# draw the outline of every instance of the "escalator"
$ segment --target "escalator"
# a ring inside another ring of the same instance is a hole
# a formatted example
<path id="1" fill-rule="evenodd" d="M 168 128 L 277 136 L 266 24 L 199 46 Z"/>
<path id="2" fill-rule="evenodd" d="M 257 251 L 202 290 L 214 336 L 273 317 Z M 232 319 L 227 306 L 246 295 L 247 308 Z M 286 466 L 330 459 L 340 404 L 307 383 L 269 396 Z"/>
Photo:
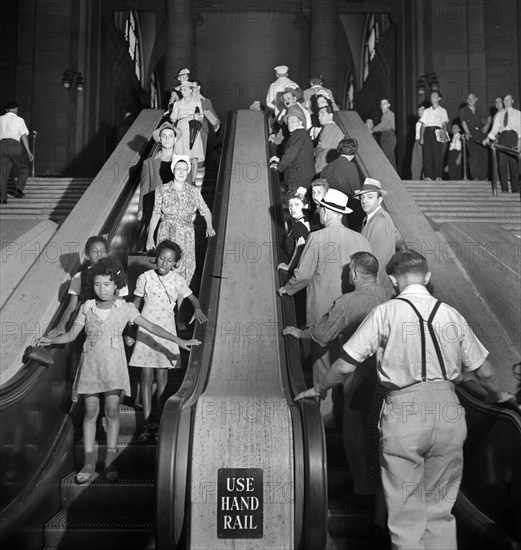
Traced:
<path id="1" fill-rule="evenodd" d="M 212 364 L 214 342 L 220 334 L 215 322 L 220 305 L 221 285 L 226 284 L 222 267 L 235 252 L 223 241 L 224 228 L 233 222 L 233 212 L 228 212 L 230 178 L 238 176 L 232 154 L 237 117 L 233 114 L 228 120 L 225 143 L 218 176 L 209 171 L 202 190 L 208 205 L 212 202 L 206 194 L 214 177 L 217 181 L 212 211 L 218 236 L 210 241 L 202 273 L 195 273 L 200 284 L 199 299 L 211 322 L 196 328 L 194 336 L 204 343 L 191 352 L 186 370 L 173 371 L 169 389 L 175 393 L 167 402 L 160 427 L 158 445 L 136 445 L 134 438 L 143 421 L 139 408 L 128 401 L 121 411 L 120 462 L 122 475 L 118 484 L 107 484 L 102 475 L 86 487 L 75 485 L 72 473 L 84 453 L 77 436 L 81 410 L 69 415 L 71 367 L 58 356 L 53 368 L 32 364 L 0 392 L 2 419 L 1 541 L 5 547 L 34 548 L 191 548 L 192 497 L 190 452 L 193 446 L 192 434 L 198 401 L 207 387 Z M 352 489 L 339 433 L 325 433 L 316 404 L 308 400 L 292 405 L 292 398 L 306 387 L 298 343 L 293 339 L 286 340 L 281 359 L 281 378 L 292 420 L 294 486 L 300 488 L 293 501 L 292 533 L 293 548 L 312 549 L 328 548 L 370 550 L 373 508 L 352 506 L 347 497 Z M 521 508 L 521 425 L 518 414 L 488 406 L 464 389 L 459 393 L 467 412 L 469 435 L 465 449 L 466 463 L 462 493 L 455 506 L 460 534 L 460 549 L 520 550 L 519 516 Z M 125 258 L 136 235 L 136 225 L 131 222 L 136 202 L 135 181 L 128 184 L 135 190 L 117 204 L 119 211 L 107 230 Z M 278 181 L 272 180 L 269 188 L 274 236 L 284 228 Z M 296 323 L 292 300 L 283 300 L 277 313 L 280 326 Z M 197 266 L 202 266 L 204 230 L 204 224 L 196 226 Z M 103 430 L 99 430 L 99 457 L 103 460 Z M 273 265 L 278 264 L 277 246 L 272 247 Z M 135 396 L 136 373 L 131 373 Z"/>
<path id="2" fill-rule="evenodd" d="M 83 463 L 82 410 L 80 403 L 70 406 L 70 393 L 74 369 L 65 359 L 73 344 L 64 349 L 57 348 L 54 353 L 55 364 L 51 367 L 30 363 L 0 392 L 2 460 L 1 498 L 2 509 L 0 538 L 4 547 L 31 549 L 52 548 L 154 548 L 154 522 L 156 443 L 141 444 L 136 440 L 143 424 L 142 408 L 135 401 L 139 385 L 140 369 L 130 367 L 132 398 L 126 398 L 120 408 L 120 435 L 118 441 L 118 455 L 115 464 L 120 473 L 118 483 L 109 483 L 101 473 L 86 485 L 78 485 L 75 481 L 76 468 Z M 136 168 L 103 231 L 123 264 L 136 247 L 134 243 L 139 233 L 136 215 L 139 192 L 139 170 Z M 204 220 L 199 214 L 194 221 L 197 264 L 193 284 L 194 293 L 199 294 L 207 241 Z M 218 176 L 217 169 L 211 167 L 206 170 L 201 192 L 208 205 L 212 207 Z M 190 354 L 181 350 L 183 368 L 170 370 L 167 391 L 169 395 L 177 391 L 183 380 Z M 96 437 L 97 471 L 102 471 L 106 449 L 105 433 L 100 415 Z M 179 335 L 184 338 L 191 338 L 192 324 Z M 205 308 L 204 288 L 199 298 Z M 144 151 L 153 155 L 156 149 L 149 147 Z"/>

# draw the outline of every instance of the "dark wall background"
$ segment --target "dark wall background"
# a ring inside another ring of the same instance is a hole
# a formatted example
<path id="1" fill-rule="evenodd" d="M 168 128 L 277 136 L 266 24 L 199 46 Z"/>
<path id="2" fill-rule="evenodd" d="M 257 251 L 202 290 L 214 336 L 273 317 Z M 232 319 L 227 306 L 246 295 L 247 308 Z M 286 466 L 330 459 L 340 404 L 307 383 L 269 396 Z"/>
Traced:
<path id="1" fill-rule="evenodd" d="M 273 67 L 286 64 L 290 69 L 289 77 L 302 87 L 307 88 L 309 84 L 309 23 L 293 14 L 253 11 L 248 12 L 205 14 L 201 23 L 196 28 L 196 75 L 205 85 L 204 94 L 212 100 L 220 116 L 224 116 L 228 110 L 248 108 L 253 101 L 260 100 L 264 105 L 269 84 L 275 79 Z"/>
<path id="2" fill-rule="evenodd" d="M 159 71 L 160 84 L 166 82 L 164 57 L 166 1 L 131 2 L 132 7 L 143 10 L 144 79 L 137 82 L 121 30 L 115 22 L 114 11 L 124 12 L 130 5 L 126 0 L 12 0 L 0 2 L 0 100 L 2 104 L 14 97 L 30 129 L 38 132 L 36 151 L 36 175 L 95 175 L 140 109 L 148 105 L 147 80 L 154 68 Z M 421 73 L 437 72 L 449 118 L 455 118 L 469 90 L 476 91 L 482 106 L 489 106 L 496 95 L 512 92 L 519 107 L 521 6 L 517 0 L 426 0 L 422 2 L 409 0 L 352 2 L 339 0 L 338 47 L 351 50 L 338 52 L 340 103 L 345 97 L 345 75 L 350 71 L 356 75 L 355 82 L 360 86 L 363 32 L 355 33 L 368 13 L 389 14 L 392 27 L 377 46 L 377 56 L 371 65 L 369 78 L 355 93 L 355 107 L 363 117 L 379 115 L 378 101 L 382 95 L 389 95 L 396 115 L 398 140 L 398 159 L 406 178 L 412 115 L 421 99 L 416 93 L 416 82 Z M 264 103 L 268 87 L 274 78 L 273 67 L 283 63 L 290 67 L 290 77 L 305 89 L 310 75 L 310 20 L 305 9 L 262 11 L 263 2 L 238 1 L 202 10 L 194 20 L 196 51 L 195 74 L 205 85 L 204 93 L 212 100 L 221 118 L 228 110 L 248 107 L 256 99 Z M 63 70 L 73 67 L 81 71 L 86 79 L 83 94 L 65 90 L 61 84 Z"/>

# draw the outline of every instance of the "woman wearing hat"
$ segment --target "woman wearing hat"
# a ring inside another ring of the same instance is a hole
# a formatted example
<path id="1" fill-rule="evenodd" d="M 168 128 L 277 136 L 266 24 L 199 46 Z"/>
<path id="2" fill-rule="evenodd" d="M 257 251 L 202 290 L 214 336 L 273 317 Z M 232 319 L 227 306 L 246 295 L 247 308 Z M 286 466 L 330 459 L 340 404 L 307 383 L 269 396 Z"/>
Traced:
<path id="1" fill-rule="evenodd" d="M 180 91 L 182 96 L 180 100 L 174 103 L 171 116 L 171 120 L 182 132 L 182 139 L 175 143 L 174 152 L 179 155 L 188 155 L 191 161 L 191 169 L 192 175 L 191 180 L 195 182 L 198 163 L 204 163 L 205 155 L 201 133 L 200 129 L 191 146 L 190 127 L 189 122 L 193 120 L 199 121 L 202 126 L 203 118 L 203 109 L 200 101 L 196 100 L 193 96 L 194 83 L 185 80 L 180 87 Z"/>
<path id="2" fill-rule="evenodd" d="M 154 204 L 154 190 L 161 184 L 165 183 L 171 179 L 171 171 L 170 166 L 176 141 L 180 139 L 182 132 L 170 123 L 164 123 L 153 132 L 153 140 L 160 144 L 161 148 L 153 157 L 148 158 L 143 162 L 140 179 L 140 196 L 137 216 L 138 220 L 142 220 L 145 227 L 149 224 Z"/>
<path id="3" fill-rule="evenodd" d="M 212 225 L 212 215 L 199 190 L 186 182 L 191 167 L 190 158 L 185 155 L 178 155 L 174 154 L 172 159 L 171 168 L 173 175 L 173 180 L 158 188 L 156 192 L 154 208 L 150 224 L 146 246 L 147 250 L 155 248 L 154 233 L 158 223 L 157 243 L 167 239 L 176 242 L 181 248 L 184 253 L 177 271 L 183 276 L 189 285 L 195 271 L 195 233 L 193 223 L 193 216 L 197 210 L 204 217 L 207 227 L 206 236 L 210 237 L 216 235 Z"/>

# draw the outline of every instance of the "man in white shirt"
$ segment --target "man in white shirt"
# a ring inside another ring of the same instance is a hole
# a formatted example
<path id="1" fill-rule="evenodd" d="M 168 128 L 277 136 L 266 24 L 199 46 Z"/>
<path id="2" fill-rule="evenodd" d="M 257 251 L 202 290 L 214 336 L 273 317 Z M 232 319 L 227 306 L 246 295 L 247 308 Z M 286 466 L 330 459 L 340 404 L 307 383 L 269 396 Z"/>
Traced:
<path id="1" fill-rule="evenodd" d="M 514 100 L 512 94 L 508 94 L 503 97 L 504 110 L 497 113 L 494 119 L 492 129 L 482 144 L 487 145 L 497 140 L 497 145 L 511 149 L 517 149 L 518 152 L 517 159 L 514 153 L 503 151 L 498 147 L 498 159 L 501 188 L 503 192 L 508 192 L 508 175 L 510 171 L 511 192 L 516 193 L 519 191 L 519 153 L 521 150 L 521 112 L 513 107 Z"/>
<path id="2" fill-rule="evenodd" d="M 277 95 L 284 92 L 284 90 L 288 87 L 296 88 L 300 86 L 288 78 L 289 68 L 285 64 L 274 68 L 276 76 L 276 80 L 269 87 L 266 99 L 266 104 L 268 108 L 275 112 L 275 116 L 279 114 L 279 109 L 276 103 Z"/>
<path id="3" fill-rule="evenodd" d="M 7 186 L 13 165 L 17 167 L 18 173 L 14 195 L 17 198 L 23 198 L 25 195 L 23 191 L 29 174 L 29 163 L 33 161 L 34 157 L 30 150 L 28 139 L 29 131 L 23 119 L 18 116 L 18 105 L 15 101 L 6 103 L 6 114 L 0 117 L 0 203 L 7 204 Z"/>
<path id="4" fill-rule="evenodd" d="M 443 146 L 447 139 L 446 127 L 448 123 L 448 118 L 447 111 L 439 105 L 442 97 L 440 92 L 434 90 L 430 97 L 432 106 L 425 110 L 420 120 L 422 124 L 420 139 L 420 144 L 423 145 L 423 167 L 426 180 L 441 180 L 443 171 Z"/>
<path id="5" fill-rule="evenodd" d="M 414 251 L 409 250 L 395 254 L 388 265 L 388 273 L 399 293 L 398 297 L 374 308 L 343 347 L 343 354 L 314 387 L 296 396 L 295 400 L 323 395 L 326 390 L 340 383 L 371 355 L 376 354 L 378 377 L 387 393 L 380 417 L 381 474 L 393 549 L 442 549 L 457 548 L 456 522 L 451 510 L 458 495 L 463 470 L 463 446 L 467 431 L 464 413 L 454 388 L 463 371 L 473 371 L 493 402 L 503 402 L 513 398 L 510 394 L 500 391 L 497 375 L 487 358 L 488 352 L 475 336 L 466 320 L 453 308 L 436 300 L 425 288 L 431 277 L 425 258 Z"/>

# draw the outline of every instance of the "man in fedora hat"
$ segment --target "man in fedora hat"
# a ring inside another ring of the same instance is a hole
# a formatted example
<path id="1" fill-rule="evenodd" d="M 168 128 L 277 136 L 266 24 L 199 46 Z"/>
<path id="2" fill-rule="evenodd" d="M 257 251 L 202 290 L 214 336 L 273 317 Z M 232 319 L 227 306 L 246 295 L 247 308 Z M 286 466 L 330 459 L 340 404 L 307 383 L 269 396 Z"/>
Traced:
<path id="1" fill-rule="evenodd" d="M 301 186 L 308 187 L 314 175 L 313 146 L 310 136 L 305 129 L 306 119 L 301 108 L 297 106 L 291 106 L 283 120 L 287 124 L 290 134 L 286 144 L 285 151 L 281 158 L 275 155 L 270 158 L 270 168 L 284 173 L 284 180 L 289 190 L 296 189 Z"/>
<path id="2" fill-rule="evenodd" d="M 151 217 L 154 204 L 155 190 L 160 184 L 166 183 L 172 179 L 172 174 L 170 169 L 170 165 L 174 150 L 174 145 L 180 138 L 182 134 L 181 130 L 170 123 L 166 122 L 154 131 L 152 135 L 155 142 L 160 144 L 161 148 L 154 156 L 146 159 L 143 163 L 140 178 L 140 195 L 137 218 L 147 227 Z M 161 170 L 162 165 L 166 168 Z"/>
<path id="3" fill-rule="evenodd" d="M 387 193 L 383 190 L 381 184 L 378 180 L 371 178 L 366 178 L 361 189 L 355 192 L 355 197 L 359 199 L 363 210 L 367 216 L 363 220 L 361 233 L 367 238 L 379 263 L 378 281 L 389 288 L 393 288 L 391 282 L 386 272 L 386 267 L 390 259 L 399 248 L 403 241 L 403 237 L 395 225 L 390 215 L 382 208 L 383 198 Z"/>
<path id="4" fill-rule="evenodd" d="M 342 223 L 342 216 L 352 211 L 347 206 L 348 196 L 335 189 L 329 189 L 323 199 L 319 201 L 319 209 L 320 221 L 325 227 L 310 234 L 301 256 L 300 261 L 290 281 L 278 290 L 279 294 L 293 295 L 303 288 L 307 288 L 306 309 L 306 322 L 309 327 L 319 321 L 333 305 L 334 301 L 351 288 L 345 280 L 351 255 L 358 251 L 372 252 L 371 246 L 365 237 L 345 227 Z M 315 385 L 327 372 L 330 365 L 330 354 L 335 358 L 337 354 L 337 342 L 330 342 L 326 348 L 313 341 L 312 347 L 313 365 L 313 379 Z M 326 427 L 334 427 L 332 396 L 329 391 L 325 399 L 321 401 L 320 408 Z"/>

